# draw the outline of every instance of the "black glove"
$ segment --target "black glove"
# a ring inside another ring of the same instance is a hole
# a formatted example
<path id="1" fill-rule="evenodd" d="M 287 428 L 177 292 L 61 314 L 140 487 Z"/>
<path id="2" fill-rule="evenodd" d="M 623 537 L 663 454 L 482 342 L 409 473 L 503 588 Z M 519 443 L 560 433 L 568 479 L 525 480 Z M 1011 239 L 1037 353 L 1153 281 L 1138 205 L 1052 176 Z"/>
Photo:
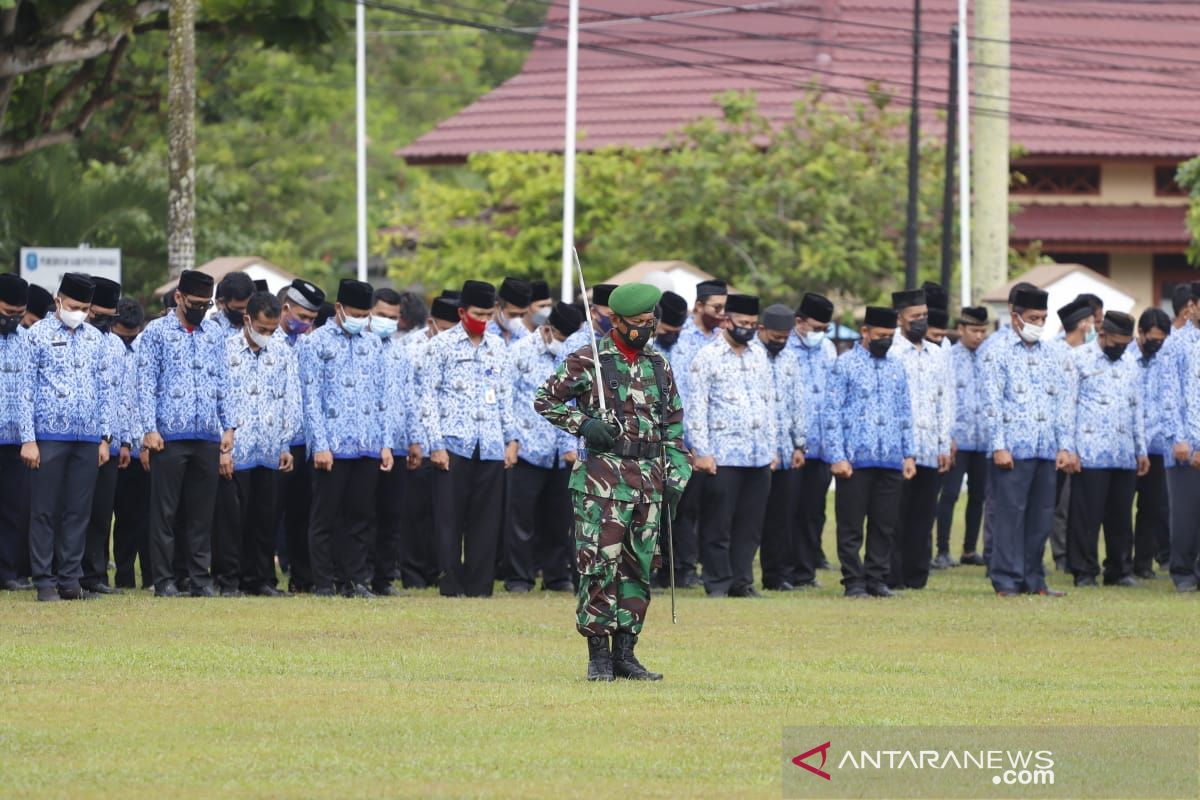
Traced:
<path id="1" fill-rule="evenodd" d="M 613 426 L 597 418 L 589 418 L 580 426 L 580 434 L 586 441 L 590 448 L 603 451 L 610 450 L 616 442 L 616 437 L 619 431 Z"/>
<path id="2" fill-rule="evenodd" d="M 666 511 L 673 519 L 676 515 L 678 507 L 683 495 L 683 490 L 674 486 L 667 485 L 663 489 L 663 499 Z"/>

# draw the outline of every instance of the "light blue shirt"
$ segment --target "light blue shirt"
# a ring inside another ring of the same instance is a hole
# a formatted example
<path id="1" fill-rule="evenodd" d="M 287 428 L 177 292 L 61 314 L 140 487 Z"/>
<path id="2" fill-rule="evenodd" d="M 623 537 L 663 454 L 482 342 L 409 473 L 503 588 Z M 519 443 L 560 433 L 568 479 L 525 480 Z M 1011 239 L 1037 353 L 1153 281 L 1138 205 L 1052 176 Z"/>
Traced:
<path id="1" fill-rule="evenodd" d="M 509 346 L 510 378 L 513 388 L 513 413 L 520 442 L 520 459 L 534 466 L 544 468 L 567 467 L 562 458 L 567 452 L 574 452 L 577 447 L 576 439 L 553 425 L 533 409 L 535 391 L 555 372 L 557 357 L 549 350 L 539 330 Z"/>
<path id="2" fill-rule="evenodd" d="M 949 456 L 951 451 L 951 439 L 954 420 L 954 384 L 947 352 L 936 345 L 926 342 L 919 348 L 898 332 L 888 356 L 898 359 L 904 366 L 909 389 L 912 418 L 913 455 L 917 466 L 937 468 L 939 456 Z"/>
<path id="3" fill-rule="evenodd" d="M 132 443 L 136 435 L 140 439 L 141 431 L 134 432 L 134 428 L 141 428 L 133 422 L 138 416 L 136 391 L 131 392 L 129 382 L 129 353 L 123 341 L 115 333 L 102 333 L 104 349 L 106 353 L 102 378 L 108 384 L 106 392 L 109 399 L 108 419 L 113 421 L 113 437 L 110 447 L 110 456 L 118 456 L 122 442 Z"/>
<path id="4" fill-rule="evenodd" d="M 1040 341 L 1028 347 L 1011 328 L 1005 328 L 987 339 L 991 344 L 983 356 L 985 377 L 985 410 L 990 438 L 988 453 L 1007 449 L 1015 460 L 1054 460 L 1059 450 L 1073 451 L 1073 412 L 1068 406 L 1073 394 L 1072 383 L 1075 374 L 1060 350 L 1048 343 Z"/>
<path id="5" fill-rule="evenodd" d="M 303 409 L 299 379 L 292 387 L 296 395 L 295 400 L 300 412 L 291 422 L 292 432 L 289 443 L 292 448 L 306 445 L 304 429 Z M 295 348 L 306 334 L 291 335 L 286 333 L 281 323 L 272 336 L 273 342 L 289 348 L 297 365 L 297 377 L 298 375 L 298 354 Z"/>
<path id="6" fill-rule="evenodd" d="M 984 409 L 985 381 L 982 358 L 978 349 L 972 352 L 960 343 L 954 345 L 949 352 L 955 387 L 955 419 L 952 431 L 952 438 L 959 451 L 970 452 L 989 452 L 989 442 Z"/>
<path id="7" fill-rule="evenodd" d="M 1069 383 L 1072 393 L 1064 404 L 1073 413 L 1074 431 L 1074 452 L 1078 454 L 1083 469 L 1136 469 L 1138 458 L 1147 455 L 1145 432 L 1140 393 L 1140 378 L 1136 355 L 1126 349 L 1115 363 L 1105 355 L 1098 341 L 1073 349 L 1070 362 L 1076 377 Z"/>
<path id="8" fill-rule="evenodd" d="M 823 417 L 827 461 L 832 464 L 847 460 L 853 468 L 878 468 L 901 470 L 905 459 L 913 456 L 912 416 L 910 395 L 904 365 L 894 357 L 874 358 L 862 345 L 856 345 L 837 359 L 829 379 L 827 413 Z"/>
<path id="9" fill-rule="evenodd" d="M 111 417 L 111 351 L 107 348 L 104 334 L 85 322 L 72 331 L 54 313 L 28 328 L 27 341 L 31 360 L 29 369 L 23 371 L 25 388 L 22 393 L 21 430 L 22 443 L 38 441 L 100 442 L 105 435 L 117 436 L 116 423 Z"/>
<path id="10" fill-rule="evenodd" d="M 138 361 L 138 383 L 142 428 L 143 433 L 158 432 L 165 441 L 182 440 L 219 441 L 223 432 L 233 427 L 226 403 L 228 392 L 228 371 L 221 328 L 208 319 L 189 333 L 174 312 L 149 323 L 138 339 L 136 350 Z"/>
<path id="11" fill-rule="evenodd" d="M 27 338 L 27 330 L 19 326 L 14 332 L 5 336 L 0 336 L 0 445 L 14 445 L 21 444 L 23 440 L 21 420 L 21 406 L 32 407 L 32 398 L 25 395 L 29 388 L 24 384 L 26 370 L 30 368 L 31 360 Z M 28 436 L 32 437 L 31 429 Z"/>
<path id="12" fill-rule="evenodd" d="M 700 349 L 716 340 L 721 331 L 715 330 L 706 334 L 700 330 L 693 316 L 689 316 L 682 327 L 677 341 L 668 354 L 669 363 L 676 378 L 677 390 L 685 408 L 685 419 L 690 410 L 691 404 L 690 365 Z M 689 426 L 685 426 L 685 434 Z"/>
<path id="13" fill-rule="evenodd" d="M 296 419 L 301 417 L 299 378 L 295 355 L 290 347 L 275 338 L 255 353 L 242 332 L 238 331 L 227 338 L 226 347 L 230 379 L 230 411 L 237 429 L 232 457 L 235 470 L 259 468 L 278 469 L 281 454 L 289 450 Z"/>
<path id="14" fill-rule="evenodd" d="M 684 423 L 695 456 L 712 456 L 720 467 L 763 467 L 775 460 L 778 442 L 775 388 L 765 348 L 745 347 L 741 353 L 736 352 L 723 335 L 701 348 L 690 362 L 690 403 L 685 410 Z"/>
<path id="15" fill-rule="evenodd" d="M 380 338 L 368 331 L 351 337 L 333 319 L 301 339 L 297 351 L 306 442 L 310 456 L 329 451 L 335 459 L 380 458 L 382 449 L 393 440 L 388 403 L 388 383 Z"/>
<path id="16" fill-rule="evenodd" d="M 411 335 L 402 340 L 405 351 L 402 374 L 399 379 L 409 387 L 403 394 L 405 428 L 408 444 L 417 444 L 421 447 L 423 456 L 428 457 L 430 453 L 429 438 L 421 422 L 419 399 L 423 396 L 424 391 L 420 382 L 422 371 L 419 367 L 427 356 L 428 345 L 432 338 L 427 329 L 418 334 Z"/>
<path id="17" fill-rule="evenodd" d="M 503 460 L 506 443 L 519 439 L 512 412 L 512 385 L 510 381 L 507 348 L 499 337 L 486 333 L 478 346 L 473 344 L 461 324 L 430 339 L 422 362 L 418 365 L 421 418 L 432 451 L 444 449 L 461 457 L 471 458 L 477 445 L 481 460 Z"/>
<path id="18" fill-rule="evenodd" d="M 393 436 L 388 445 L 395 453 L 406 453 L 409 445 L 407 412 L 409 403 L 408 395 L 412 388 L 407 378 L 411 373 L 407 363 L 409 353 L 404 343 L 400 338 L 393 336 L 382 340 L 382 357 L 388 385 L 388 413 L 391 420 L 389 428 Z"/>
<path id="19" fill-rule="evenodd" d="M 823 338 L 818 347 L 810 347 L 803 343 L 794 330 L 789 338 L 785 353 L 793 356 L 799 368 L 801 384 L 803 388 L 807 424 L 806 459 L 828 461 L 825 451 L 825 439 L 823 419 L 826 414 L 839 414 L 839 409 L 829 406 L 827 390 L 829 376 L 838 357 L 835 344 L 827 337 Z"/>
<path id="20" fill-rule="evenodd" d="M 806 410 L 806 400 L 801 380 L 800 368 L 795 358 L 785 349 L 777 355 L 771 355 L 757 336 L 750 346 L 762 351 L 766 357 L 771 371 L 776 413 L 776 457 L 780 469 L 789 469 L 794 450 L 805 450 L 807 441 Z"/>

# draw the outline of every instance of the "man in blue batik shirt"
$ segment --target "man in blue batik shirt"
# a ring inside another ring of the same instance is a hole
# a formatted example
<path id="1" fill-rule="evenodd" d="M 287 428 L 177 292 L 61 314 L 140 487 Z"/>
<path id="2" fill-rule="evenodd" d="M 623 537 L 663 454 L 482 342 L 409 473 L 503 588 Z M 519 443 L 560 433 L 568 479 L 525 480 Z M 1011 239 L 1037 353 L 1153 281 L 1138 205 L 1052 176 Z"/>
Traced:
<path id="1" fill-rule="evenodd" d="M 110 419 L 109 383 L 104 378 L 108 356 L 103 335 L 85 322 L 96 286 L 90 277 L 72 273 L 63 276 L 56 299 L 56 312 L 31 326 L 27 335 L 30 358 L 20 397 L 20 431 L 22 460 L 33 472 L 31 482 L 30 559 L 38 600 L 79 599 L 92 595 L 81 588 L 82 561 L 98 468 L 108 461 L 116 423 Z"/>
<path id="2" fill-rule="evenodd" d="M 445 596 L 491 596 L 493 589 L 497 547 L 501 533 L 505 471 L 516 464 L 520 441 L 513 416 L 507 349 L 500 338 L 485 331 L 496 305 L 496 289 L 489 283 L 471 280 L 463 284 L 460 298 L 459 325 L 429 341 L 423 363 L 418 368 L 422 428 L 427 432 L 434 470 L 435 522 L 437 530 L 440 575 L 439 590 Z"/>
<path id="3" fill-rule="evenodd" d="M 1161 308 L 1147 308 L 1139 319 L 1135 354 L 1139 375 L 1141 406 L 1143 414 L 1149 469 L 1137 482 L 1136 517 L 1133 550 L 1133 572 L 1135 577 L 1149 579 L 1156 577 L 1153 567 L 1155 559 L 1164 564 L 1169 560 L 1169 507 L 1166 476 L 1166 466 L 1174 464 L 1174 449 L 1179 444 L 1186 461 L 1186 436 L 1180 435 L 1182 398 L 1176 374 L 1170 374 L 1170 367 L 1159 354 L 1171 332 L 1171 320 Z"/>
<path id="4" fill-rule="evenodd" d="M 933 567 L 950 567 L 956 563 L 950 554 L 950 537 L 955 505 L 960 495 L 965 475 L 968 485 L 961 563 L 967 565 L 983 565 L 983 560 L 976 549 L 983 515 L 989 456 L 986 422 L 984 410 L 984 377 L 979 349 L 988 335 L 988 313 L 986 307 L 963 307 L 958 322 L 959 341 L 950 349 L 951 370 L 955 386 L 955 419 L 952 431 L 953 464 L 943 477 L 937 515 L 937 554 Z"/>
<path id="5" fill-rule="evenodd" d="M 984 357 L 986 381 L 985 399 L 990 437 L 989 448 L 992 460 L 988 480 L 990 495 L 993 539 L 988 572 L 996 593 L 1004 598 L 1025 592 L 1059 597 L 1063 593 L 1047 588 L 1042 560 L 1053 517 L 1056 470 L 1074 472 L 1072 411 L 1068 406 L 1073 393 L 1070 384 L 1074 376 L 1059 351 L 1042 340 L 1047 313 L 1047 294 L 1039 289 L 1022 289 L 1015 292 L 1010 327 L 989 338 L 990 344 Z"/>
<path id="6" fill-rule="evenodd" d="M 192 596 L 215 596 L 210 574 L 212 524 L 218 477 L 219 455 L 233 450 L 234 426 L 228 410 L 228 373 L 221 327 L 204 316 L 212 306 L 213 278 L 201 271 L 183 271 L 174 295 L 174 307 L 164 316 L 148 324 L 137 342 L 140 429 L 143 433 L 141 459 L 151 478 L 149 541 L 156 597 L 175 597 L 181 594 L 174 581 L 175 529 L 179 530 L 186 539 L 186 570 Z M 183 513 L 176 518 L 182 500 Z"/>
<path id="7" fill-rule="evenodd" d="M 533 409 L 534 392 L 555 372 L 556 359 L 566 339 L 580 327 L 583 317 L 575 307 L 560 302 L 552 308 L 548 322 L 510 347 L 510 380 L 513 386 L 513 412 L 521 445 L 519 459 L 508 476 L 504 546 L 508 572 L 504 588 L 511 592 L 527 592 L 533 588 L 540 552 L 543 589 L 555 591 L 574 591 L 571 578 L 573 513 L 568 486 L 572 465 L 576 458 L 577 442 L 575 438 L 556 428 Z"/>
<path id="8" fill-rule="evenodd" d="M 564 344 L 563 351 L 557 358 L 557 365 L 561 365 L 569 354 L 576 352 L 581 349 L 591 347 L 593 331 L 596 337 L 601 337 L 610 330 L 612 325 L 611 320 L 612 314 L 608 304 L 612 292 L 617 286 L 613 284 L 597 284 L 591 288 L 591 299 L 589 303 L 592 322 L 592 331 L 587 328 L 586 323 L 568 338 Z"/>
<path id="9" fill-rule="evenodd" d="M 128 438 L 121 442 L 116 489 L 114 494 L 112 542 L 115 567 L 114 584 L 116 588 L 136 588 L 135 562 L 139 563 L 143 588 L 152 588 L 150 548 L 148 541 L 150 478 L 140 459 L 141 440 L 140 417 L 135 342 L 145 323 L 145 311 L 137 301 L 124 296 L 117 304 L 117 314 L 110 331 L 122 342 L 121 371 L 124 377 L 122 392 L 129 406 Z M 127 454 L 129 463 L 122 466 Z"/>
<path id="10" fill-rule="evenodd" d="M 382 343 L 382 358 L 388 386 L 388 413 L 391 419 L 392 439 L 389 443 L 394 458 L 407 456 L 409 447 L 406 412 L 411 384 L 403 378 L 409 371 L 406 364 L 407 350 L 399 333 L 399 327 L 402 317 L 402 296 L 390 287 L 376 290 L 371 311 L 370 330 Z M 372 576 L 371 589 L 376 595 L 395 596 L 399 592 L 391 585 L 396 577 L 406 522 L 404 514 L 405 469 L 396 468 L 379 476 L 376 494 L 376 524 L 368 559 Z"/>
<path id="11" fill-rule="evenodd" d="M 729 325 L 714 342 L 702 348 L 690 362 L 690 403 L 684 421 L 694 460 L 694 469 L 710 476 L 700 502 L 700 551 L 704 585 L 708 596 L 756 597 L 752 564 L 759 545 L 773 468 L 778 467 L 775 396 L 772 372 L 764 349 L 750 347 L 758 330 L 759 298 L 750 295 L 730 294 L 726 304 Z"/>
<path id="12" fill-rule="evenodd" d="M 528 281 L 519 278 L 505 277 L 498 291 L 498 306 L 494 318 L 488 322 L 487 332 L 500 337 L 506 345 L 512 345 L 527 336 L 531 330 L 528 326 L 528 321 L 532 299 L 532 284 Z"/>
<path id="13" fill-rule="evenodd" d="M 837 486 L 835 503 L 839 553 L 845 597 L 893 597 L 887 583 L 890 568 L 892 540 L 898 518 L 903 482 L 912 478 L 915 472 L 911 401 L 905 369 L 900 360 L 889 357 L 898 317 L 894 309 L 867 307 L 858 345 L 839 357 L 828 382 L 828 408 L 837 411 L 823 415 L 826 451 Z M 867 525 L 865 563 L 860 557 L 864 521 Z"/>
<path id="14" fill-rule="evenodd" d="M 1134 320 L 1130 315 L 1110 310 L 1105 316 L 1097 340 L 1074 351 L 1070 356 L 1074 375 L 1068 384 L 1074 393 L 1065 400 L 1074 417 L 1074 453 L 1079 472 L 1073 478 L 1067 542 L 1068 562 L 1077 586 L 1095 586 L 1100 572 L 1096 540 L 1103 525 L 1107 557 L 1103 564 L 1105 585 L 1137 586 L 1132 574 L 1132 507 L 1137 479 L 1149 471 L 1137 355 L 1129 346 L 1134 335 Z"/>
<path id="15" fill-rule="evenodd" d="M 830 463 L 826 455 L 823 415 L 837 412 L 828 404 L 827 383 L 837 358 L 837 348 L 829 337 L 834 308 L 831 300 L 819 294 L 806 293 L 796 311 L 794 329 L 789 341 L 787 351 L 797 363 L 803 388 L 807 426 L 805 463 L 800 473 L 795 507 L 798 554 L 792 582 L 797 587 L 818 586 L 817 569 L 831 569 L 823 550 L 822 538 L 826 520 L 826 501 L 831 480 Z"/>
<path id="16" fill-rule="evenodd" d="M 763 588 L 786 591 L 796 588 L 791 581 L 796 570 L 799 552 L 795 506 L 801 468 L 804 464 L 807 432 L 805 416 L 806 400 L 798 363 L 786 350 L 794 322 L 794 313 L 789 307 L 777 304 L 764 309 L 762 325 L 751 347 L 765 351 L 771 371 L 776 413 L 776 435 L 775 456 L 779 466 L 773 473 L 762 526 L 760 558 Z"/>
<path id="17" fill-rule="evenodd" d="M 255 292 L 255 282 L 244 272 L 237 271 L 226 274 L 217 285 L 215 294 L 216 306 L 211 318 L 221 329 L 224 338 L 241 331 L 244 324 L 246 310 L 251 297 Z"/>
<path id="18" fill-rule="evenodd" d="M 29 505 L 29 471 L 21 460 L 20 405 L 24 373 L 30 362 L 26 332 L 21 323 L 28 302 L 29 285 L 15 274 L 0 274 L 0 589 L 12 591 L 32 589 L 33 585 L 26 580 L 30 572 L 28 527 Z"/>
<path id="19" fill-rule="evenodd" d="M 368 561 L 376 507 L 376 495 L 379 473 L 393 470 L 393 419 L 389 410 L 388 382 L 380 338 L 368 331 L 374 292 L 369 283 L 344 278 L 339 285 L 333 318 L 304 339 L 298 351 L 305 433 L 313 471 L 313 499 L 310 517 L 309 553 L 316 596 L 333 596 L 337 587 L 347 597 L 374 598 L 369 585 L 373 576 Z"/>
<path id="20" fill-rule="evenodd" d="M 239 596 L 243 593 L 274 597 L 283 595 L 275 586 L 274 556 L 279 474 L 290 472 L 294 464 L 289 444 L 296 419 L 301 416 L 298 370 L 293 350 L 273 335 L 279 327 L 281 305 L 275 296 L 267 292 L 258 292 L 248 299 L 244 324 L 224 341 L 229 373 L 229 407 L 237 432 L 234 450 L 220 456 L 216 518 L 213 539 L 213 574 L 222 596 Z"/>

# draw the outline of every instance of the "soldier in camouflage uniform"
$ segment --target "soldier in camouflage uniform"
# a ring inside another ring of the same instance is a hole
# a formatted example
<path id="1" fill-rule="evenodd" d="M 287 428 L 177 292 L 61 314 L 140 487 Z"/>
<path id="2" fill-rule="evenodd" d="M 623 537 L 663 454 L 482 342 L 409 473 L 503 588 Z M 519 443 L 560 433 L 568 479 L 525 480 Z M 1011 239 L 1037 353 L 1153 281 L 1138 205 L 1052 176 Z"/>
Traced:
<path id="1" fill-rule="evenodd" d="M 662 514 L 672 512 L 692 472 L 683 442 L 683 409 L 668 362 L 655 348 L 645 346 L 656 330 L 655 308 L 661 292 L 647 284 L 626 284 L 612 292 L 613 329 L 597 342 L 608 412 L 601 414 L 593 355 L 590 345 L 569 355 L 557 371 L 536 393 L 534 408 L 552 424 L 587 441 L 587 458 L 576 463 L 570 481 L 575 520 L 575 549 L 580 577 L 576 629 L 589 640 L 588 680 L 612 681 L 615 676 L 641 680 L 661 680 L 662 674 L 648 672 L 636 659 L 634 650 L 650 599 L 650 575 L 661 560 L 659 529 Z"/>

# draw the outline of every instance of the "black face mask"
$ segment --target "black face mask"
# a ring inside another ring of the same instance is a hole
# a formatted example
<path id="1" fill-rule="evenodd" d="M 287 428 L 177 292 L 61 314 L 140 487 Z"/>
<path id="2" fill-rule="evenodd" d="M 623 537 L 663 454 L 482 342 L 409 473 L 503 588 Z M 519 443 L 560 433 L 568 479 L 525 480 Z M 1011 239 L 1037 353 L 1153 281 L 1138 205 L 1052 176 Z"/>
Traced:
<path id="1" fill-rule="evenodd" d="M 201 307 L 194 307 L 184 304 L 183 309 L 183 314 L 187 323 L 193 327 L 198 326 L 203 322 L 207 308 Z"/>
<path id="2" fill-rule="evenodd" d="M 671 348 L 677 343 L 680 332 L 678 331 L 671 331 L 655 335 L 655 341 L 658 346 L 664 348 Z"/>
<path id="3" fill-rule="evenodd" d="M 783 351 L 787 344 L 787 340 L 779 341 L 765 340 L 763 344 L 767 351 L 772 355 L 777 355 Z"/>
<path id="4" fill-rule="evenodd" d="M 1110 361 L 1115 362 L 1119 360 L 1126 351 L 1128 345 L 1122 345 L 1113 344 L 1104 346 L 1103 351 Z"/>
<path id="5" fill-rule="evenodd" d="M 734 341 L 742 345 L 748 344 L 754 337 L 758 329 L 753 326 L 734 326 L 729 329 L 729 334 Z"/>
<path id="6" fill-rule="evenodd" d="M 15 332 L 19 326 L 23 315 L 0 315 L 0 335 L 6 336 Z"/>
<path id="7" fill-rule="evenodd" d="M 874 339 L 868 342 L 868 348 L 872 357 L 879 359 L 884 358 L 892 345 L 893 341 L 893 337 L 883 337 L 885 338 Z"/>
<path id="8" fill-rule="evenodd" d="M 627 347 L 636 350 L 643 350 L 652 337 L 657 328 L 657 320 L 652 320 L 644 325 L 634 326 L 626 320 L 621 320 L 624 331 L 614 327 L 614 332 L 618 334 Z"/>
<path id="9" fill-rule="evenodd" d="M 1153 340 L 1147 339 L 1141 346 L 1143 356 L 1147 359 L 1153 358 L 1160 350 L 1165 340 Z"/>
<path id="10" fill-rule="evenodd" d="M 245 317 L 244 312 L 226 307 L 224 310 L 224 315 L 232 326 L 236 329 L 241 329 L 243 326 Z"/>
<path id="11" fill-rule="evenodd" d="M 127 348 L 131 350 L 136 339 L 136 334 L 132 336 L 119 336 Z"/>
<path id="12" fill-rule="evenodd" d="M 919 319 L 912 322 L 904 335 L 908 340 L 914 344 L 920 343 L 925 337 L 928 331 L 928 323 L 927 319 Z"/>
<path id="13" fill-rule="evenodd" d="M 97 314 L 91 321 L 92 326 L 96 328 L 103 333 L 107 333 L 116 319 L 116 317 L 112 315 L 101 315 Z"/>

